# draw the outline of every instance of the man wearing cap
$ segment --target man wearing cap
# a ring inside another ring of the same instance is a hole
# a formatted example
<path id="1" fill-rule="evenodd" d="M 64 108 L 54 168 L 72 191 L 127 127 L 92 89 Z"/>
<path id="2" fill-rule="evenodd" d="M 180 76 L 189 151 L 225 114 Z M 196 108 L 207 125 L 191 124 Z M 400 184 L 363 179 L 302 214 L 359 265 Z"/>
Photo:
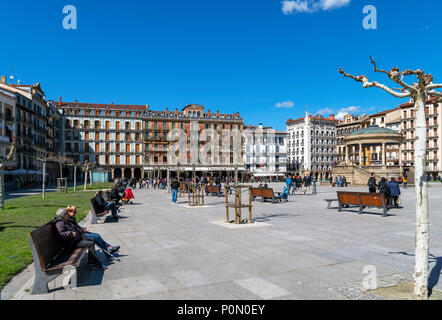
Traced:
<path id="1" fill-rule="evenodd" d="M 67 213 L 66 209 L 59 209 L 56 213 L 56 217 L 54 223 L 56 227 L 56 235 L 57 239 L 61 242 L 66 249 L 84 248 L 88 248 L 88 265 L 90 265 L 95 269 L 104 269 L 103 265 L 102 265 L 97 256 L 95 249 L 95 242 L 93 241 L 83 239 L 82 235 L 82 231 L 68 221 L 69 216 Z"/>

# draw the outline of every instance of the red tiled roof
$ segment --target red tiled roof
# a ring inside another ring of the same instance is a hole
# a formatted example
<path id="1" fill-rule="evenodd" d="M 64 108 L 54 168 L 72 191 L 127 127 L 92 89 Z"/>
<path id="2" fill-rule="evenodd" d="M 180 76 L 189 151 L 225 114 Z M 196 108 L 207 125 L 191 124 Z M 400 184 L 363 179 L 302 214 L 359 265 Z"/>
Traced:
<path id="1" fill-rule="evenodd" d="M 339 122 L 339 120 L 335 119 L 320 117 L 318 117 L 310 116 L 310 119 L 318 120 L 331 121 L 335 122 Z M 304 121 L 305 117 L 304 117 L 293 120 L 292 119 L 288 119 L 287 122 L 287 124 L 301 121 Z"/>
<path id="2" fill-rule="evenodd" d="M 104 109 L 114 109 L 133 110 L 137 110 L 142 111 L 146 110 L 146 106 L 144 105 L 129 105 L 107 104 L 98 104 L 88 103 L 68 102 L 62 102 L 61 105 L 62 108 L 83 108 Z"/>
<path id="3" fill-rule="evenodd" d="M 385 115 L 389 113 L 397 110 L 401 108 L 400 107 L 396 107 L 396 108 L 383 111 L 375 114 L 369 115 L 369 117 L 379 116 L 381 115 Z"/>
<path id="4" fill-rule="evenodd" d="M 406 108 L 414 106 L 414 102 L 408 102 L 406 103 L 402 104 L 397 108 Z M 429 97 L 431 98 L 426 101 L 426 104 L 429 104 L 435 101 L 437 99 L 434 97 Z"/>

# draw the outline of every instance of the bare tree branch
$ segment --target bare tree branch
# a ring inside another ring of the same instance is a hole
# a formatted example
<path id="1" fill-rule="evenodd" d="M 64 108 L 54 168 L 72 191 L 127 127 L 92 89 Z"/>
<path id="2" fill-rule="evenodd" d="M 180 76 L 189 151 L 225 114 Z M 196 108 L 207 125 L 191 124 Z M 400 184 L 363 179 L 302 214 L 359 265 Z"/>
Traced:
<path id="1" fill-rule="evenodd" d="M 370 59 L 374 67 L 374 71 L 377 72 L 384 73 L 393 81 L 397 83 L 407 89 L 411 91 L 415 91 L 415 88 L 411 85 L 403 81 L 403 77 L 399 71 L 399 67 L 395 67 L 388 71 L 382 70 L 377 69 L 377 66 L 375 61 L 370 55 Z M 403 91 L 404 90 L 400 89 L 399 90 L 403 92 Z"/>
<path id="2" fill-rule="evenodd" d="M 442 88 L 442 83 L 436 84 L 432 83 L 426 86 L 427 91 L 428 90 L 432 90 Z"/>
<path id="3" fill-rule="evenodd" d="M 442 92 L 430 91 L 428 91 L 428 95 L 436 97 L 442 97 Z"/>
<path id="4" fill-rule="evenodd" d="M 365 88 L 370 87 L 376 87 L 382 89 L 387 92 L 396 97 L 402 98 L 409 97 L 411 96 L 411 92 L 407 91 L 408 92 L 398 92 L 391 89 L 385 85 L 382 84 L 375 81 L 371 82 L 370 83 L 368 79 L 365 75 L 354 76 L 345 72 L 342 68 L 339 68 L 339 73 L 340 73 L 347 77 L 354 79 L 355 81 L 363 83 L 363 87 Z"/>

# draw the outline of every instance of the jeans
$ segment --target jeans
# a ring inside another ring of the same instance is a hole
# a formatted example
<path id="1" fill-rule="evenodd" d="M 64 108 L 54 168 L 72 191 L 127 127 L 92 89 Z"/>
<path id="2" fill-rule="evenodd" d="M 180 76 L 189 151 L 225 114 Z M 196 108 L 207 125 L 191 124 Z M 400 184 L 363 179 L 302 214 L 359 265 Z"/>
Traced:
<path id="1" fill-rule="evenodd" d="M 111 245 L 104 241 L 100 235 L 96 233 L 85 233 L 84 236 L 86 240 L 94 241 L 97 246 L 102 249 L 106 251 L 109 251 L 109 249 L 111 246 Z"/>
<path id="2" fill-rule="evenodd" d="M 76 247 L 79 248 L 88 248 L 88 263 L 94 263 L 99 262 L 99 260 L 95 250 L 95 243 L 94 241 L 86 240 L 81 240 L 81 241 L 77 243 Z"/>
<path id="3" fill-rule="evenodd" d="M 176 189 L 172 189 L 172 202 L 175 203 L 177 202 L 177 198 L 178 190 Z"/>
<path id="4" fill-rule="evenodd" d="M 112 201 L 107 204 L 106 205 L 104 208 L 105 211 L 110 210 L 112 210 L 112 215 L 113 217 L 117 217 L 117 209 L 115 203 Z"/>

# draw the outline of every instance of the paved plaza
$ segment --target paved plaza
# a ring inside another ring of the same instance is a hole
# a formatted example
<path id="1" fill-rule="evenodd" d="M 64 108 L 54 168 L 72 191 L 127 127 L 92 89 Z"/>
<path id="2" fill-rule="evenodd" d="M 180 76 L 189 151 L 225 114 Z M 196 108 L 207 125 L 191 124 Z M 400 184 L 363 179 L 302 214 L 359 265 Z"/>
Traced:
<path id="1" fill-rule="evenodd" d="M 412 280 L 414 261 L 415 201 L 414 188 L 402 189 L 402 208 L 389 210 L 389 217 L 382 217 L 382 209 L 368 209 L 360 216 L 357 208 L 339 212 L 335 209 L 328 210 L 324 199 L 336 197 L 336 189 L 325 185 L 318 188 L 318 195 L 292 195 L 287 203 L 254 202 L 253 213 L 255 224 L 237 226 L 225 223 L 225 197 L 205 197 L 205 207 L 189 207 L 185 199 L 180 198 L 177 205 L 171 204 L 171 196 L 164 190 L 135 190 L 135 205 L 125 206 L 121 215 L 127 217 L 116 223 L 104 223 L 88 227 L 91 231 L 100 233 L 104 239 L 114 245 L 121 245 L 119 260 L 107 265 L 106 271 L 88 270 L 84 259 L 78 273 L 78 288 L 66 291 L 62 286 L 63 276 L 50 282 L 50 294 L 31 296 L 28 289 L 32 286 L 33 266 L 29 267 L 8 284 L 1 295 L 5 299 L 241 299 L 377 299 L 362 288 L 364 266 L 371 265 L 376 268 L 378 286 L 386 286 Z M 433 256 L 430 265 L 431 274 L 430 285 L 437 289 L 442 287 L 439 277 L 442 264 L 442 218 L 440 211 L 442 204 L 442 185 L 433 184 L 429 187 L 431 232 L 430 251 Z M 283 183 L 270 185 L 276 191 L 282 191 Z M 366 187 L 345 188 L 354 191 L 365 191 Z M 102 262 L 106 260 L 100 251 Z"/>

